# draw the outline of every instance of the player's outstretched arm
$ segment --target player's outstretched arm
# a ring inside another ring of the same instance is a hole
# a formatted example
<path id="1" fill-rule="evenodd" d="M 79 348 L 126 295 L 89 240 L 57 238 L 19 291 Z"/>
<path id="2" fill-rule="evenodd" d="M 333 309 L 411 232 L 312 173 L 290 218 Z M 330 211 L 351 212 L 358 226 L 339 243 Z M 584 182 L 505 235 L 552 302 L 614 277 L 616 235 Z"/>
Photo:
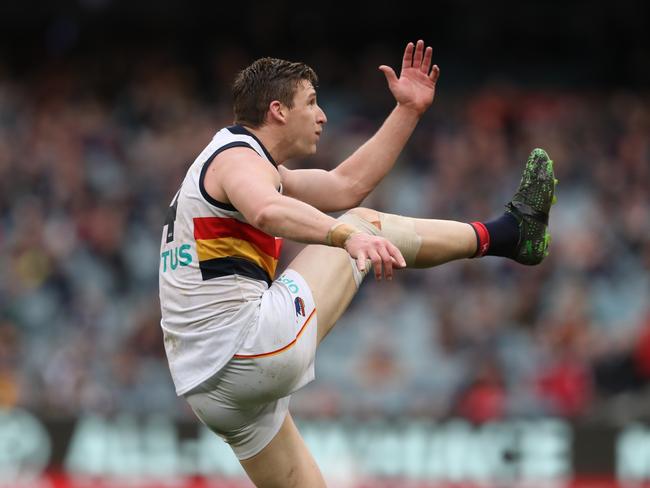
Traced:
<path id="1" fill-rule="evenodd" d="M 345 210 L 359 205 L 392 168 L 422 115 L 433 102 L 436 86 L 440 71 L 437 65 L 432 65 L 432 47 L 426 47 L 421 39 L 416 44 L 408 43 L 405 49 L 399 77 L 390 66 L 383 65 L 379 67 L 386 77 L 389 89 L 395 98 L 396 106 L 378 131 L 365 143 L 332 171 L 304 170 L 283 170 L 283 182 L 286 193 L 325 211 Z"/>
<path id="2" fill-rule="evenodd" d="M 405 49 L 399 78 L 390 66 L 383 65 L 379 67 L 386 77 L 390 91 L 395 98 L 397 105 L 376 133 L 349 157 L 333 170 L 344 177 L 357 182 L 359 197 L 365 198 L 392 168 L 416 126 L 420 118 L 433 102 L 436 86 L 440 71 L 437 65 L 432 65 L 432 47 L 425 47 L 423 40 L 419 40 L 416 44 L 408 43 Z"/>

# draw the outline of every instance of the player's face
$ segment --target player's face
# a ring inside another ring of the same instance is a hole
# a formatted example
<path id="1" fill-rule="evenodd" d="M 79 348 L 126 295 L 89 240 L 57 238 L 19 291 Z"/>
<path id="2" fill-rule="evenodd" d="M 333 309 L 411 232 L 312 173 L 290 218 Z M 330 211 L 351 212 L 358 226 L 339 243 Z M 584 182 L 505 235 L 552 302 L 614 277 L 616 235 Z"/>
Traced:
<path id="1" fill-rule="evenodd" d="M 317 103 L 316 96 L 316 91 L 310 82 L 304 80 L 299 84 L 294 97 L 294 105 L 289 111 L 287 121 L 287 126 L 292 142 L 294 156 L 302 156 L 316 153 L 316 147 L 327 119 L 324 112 Z"/>

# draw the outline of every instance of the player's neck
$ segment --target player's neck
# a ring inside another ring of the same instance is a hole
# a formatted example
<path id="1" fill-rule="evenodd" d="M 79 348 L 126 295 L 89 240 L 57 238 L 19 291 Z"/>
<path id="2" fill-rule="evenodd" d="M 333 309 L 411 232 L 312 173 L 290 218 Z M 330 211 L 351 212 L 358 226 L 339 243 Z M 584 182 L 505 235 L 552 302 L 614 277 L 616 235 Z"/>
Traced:
<path id="1" fill-rule="evenodd" d="M 276 164 L 283 164 L 289 157 L 285 148 L 282 137 L 269 125 L 264 125 L 264 126 L 253 128 L 249 126 L 244 127 L 255 136 L 272 156 Z"/>

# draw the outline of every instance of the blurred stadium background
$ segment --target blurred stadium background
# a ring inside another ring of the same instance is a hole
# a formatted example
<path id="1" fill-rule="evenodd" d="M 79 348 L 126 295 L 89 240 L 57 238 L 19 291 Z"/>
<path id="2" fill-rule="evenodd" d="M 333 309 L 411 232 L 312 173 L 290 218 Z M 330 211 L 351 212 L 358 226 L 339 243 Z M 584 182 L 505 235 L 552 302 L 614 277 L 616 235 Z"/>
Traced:
<path id="1" fill-rule="evenodd" d="M 650 46 L 650 4 L 625 0 L 603 5 L 591 2 L 433 2 L 421 7 L 380 0 L 367 4 L 256 3 L 90 0 L 36 2 L 1 2 L 0 8 L 0 486 L 79 487 L 103 486 L 246 487 L 240 467 L 225 445 L 198 425 L 185 403 L 175 397 L 162 346 L 157 291 L 159 238 L 166 208 L 186 168 L 218 128 L 231 122 L 229 85 L 236 71 L 257 57 L 268 55 L 309 62 L 320 75 L 319 102 L 330 118 L 317 157 L 292 164 L 331 168 L 374 132 L 393 104 L 378 64 L 398 65 L 405 42 L 422 38 L 434 46 L 434 59 L 443 70 L 435 103 L 419 125 L 396 169 L 365 204 L 389 212 L 458 220 L 486 219 L 499 213 L 518 182 L 522 162 L 532 147 L 545 147 L 557 163 L 559 204 L 553 212 L 551 255 L 540 268 L 528 269 L 496 258 L 461 262 L 430 270 L 400 273 L 393 284 L 368 282 L 317 355 L 317 380 L 291 400 L 306 439 L 333 487 L 641 487 L 650 484 Z M 300 247 L 288 244 L 284 264 Z"/>

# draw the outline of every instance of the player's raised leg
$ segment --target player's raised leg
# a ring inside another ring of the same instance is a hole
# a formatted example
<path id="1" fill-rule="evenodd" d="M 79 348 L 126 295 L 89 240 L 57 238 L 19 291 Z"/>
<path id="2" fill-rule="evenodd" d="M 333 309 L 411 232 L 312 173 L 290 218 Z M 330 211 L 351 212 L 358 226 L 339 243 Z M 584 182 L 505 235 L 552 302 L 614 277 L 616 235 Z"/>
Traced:
<path id="1" fill-rule="evenodd" d="M 305 487 L 322 488 L 326 486 L 321 472 L 306 446 L 293 421 L 291 415 L 288 413 L 280 430 L 269 444 L 261 451 L 251 458 L 240 461 L 249 477 L 258 488 L 300 488 Z"/>
<path id="2" fill-rule="evenodd" d="M 528 158 L 518 190 L 501 217 L 486 223 L 476 222 L 470 224 L 452 221 L 428 219 L 419 219 L 382 213 L 371 209 L 359 208 L 351 210 L 339 219 L 369 233 L 382 236 L 390 240 L 402 253 L 408 266 L 420 268 L 436 266 L 452 260 L 489 255 L 507 257 L 526 265 L 539 264 L 546 255 L 550 239 L 547 228 L 549 211 L 554 198 L 555 181 L 552 162 L 544 150 L 535 149 Z M 331 247 L 311 245 L 305 248 L 288 267 L 300 273 L 311 289 L 317 309 L 318 331 L 318 343 L 324 338 L 349 304 L 355 293 L 362 278 L 355 269 L 354 263 L 345 250 Z"/>
<path id="3" fill-rule="evenodd" d="M 477 243 L 476 234 L 469 224 L 454 221 L 415 219 L 380 213 L 372 209 L 359 208 L 351 210 L 341 217 L 342 221 L 351 223 L 367 232 L 386 237 L 398 247 L 404 256 L 409 267 L 431 267 L 453 260 L 471 257 L 476 253 Z M 316 304 L 318 329 L 318 343 L 324 338 L 349 305 L 357 290 L 363 275 L 356 270 L 356 265 L 345 250 L 327 246 L 309 245 L 289 264 L 288 268 L 297 271 L 308 283 Z M 380 226 L 387 221 L 392 222 L 387 226 L 394 231 L 386 234 Z"/>
<path id="4" fill-rule="evenodd" d="M 317 326 L 317 342 L 318 345 L 347 308 L 359 288 L 353 272 L 355 264 L 346 251 L 342 249 L 320 245 L 311 245 L 304 248 L 289 265 L 288 268 L 297 271 L 305 280 L 309 286 L 316 306 Z M 361 280 L 362 276 L 358 274 L 357 280 Z"/>

